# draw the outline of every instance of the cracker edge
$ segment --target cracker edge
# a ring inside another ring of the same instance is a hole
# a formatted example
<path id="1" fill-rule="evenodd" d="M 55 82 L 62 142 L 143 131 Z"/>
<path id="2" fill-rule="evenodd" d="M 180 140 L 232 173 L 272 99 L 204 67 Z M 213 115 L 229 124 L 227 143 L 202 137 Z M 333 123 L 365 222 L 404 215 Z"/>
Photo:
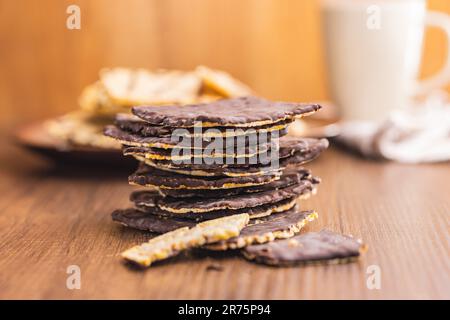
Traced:
<path id="1" fill-rule="evenodd" d="M 277 260 L 269 259 L 261 259 L 256 255 L 248 254 L 245 250 L 241 250 L 241 255 L 247 260 L 251 262 L 260 264 L 272 267 L 291 267 L 302 266 L 325 265 L 333 265 L 344 264 L 358 261 L 361 256 L 367 252 L 369 248 L 367 244 L 363 243 L 361 239 L 356 239 L 360 244 L 358 255 L 349 257 L 342 258 L 324 259 L 304 261 L 292 262 L 281 262 Z"/>
<path id="2" fill-rule="evenodd" d="M 225 240 L 239 235 L 241 230 L 249 223 L 249 214 L 239 214 L 206 221 L 202 222 L 191 228 L 185 227 L 180 228 L 153 238 L 146 242 L 128 249 L 121 253 L 121 257 L 128 261 L 144 267 L 149 267 L 153 262 L 166 259 L 176 255 L 180 252 L 192 248 L 201 246 L 207 243 L 213 243 L 218 241 Z M 153 245 L 164 244 L 164 241 L 175 239 L 179 237 L 189 236 L 190 232 L 194 238 L 190 239 L 186 242 L 174 242 L 169 245 L 162 245 L 161 248 L 152 251 L 144 248 Z M 225 226 L 232 219 L 239 220 L 231 226 Z M 214 226 L 216 228 L 207 229 Z M 195 235 L 196 231 L 200 234 Z M 219 225 L 223 223 L 222 227 Z"/>
<path id="3" fill-rule="evenodd" d="M 315 211 L 312 212 L 295 223 L 288 225 L 285 230 L 277 231 L 269 231 L 262 235 L 252 235 L 245 237 L 237 236 L 235 241 L 232 238 L 227 241 L 216 243 L 218 244 L 207 245 L 206 249 L 218 251 L 233 250 L 240 249 L 253 244 L 262 244 L 273 241 L 277 239 L 287 239 L 292 237 L 299 233 L 304 226 L 308 223 L 318 219 L 319 214 Z"/>

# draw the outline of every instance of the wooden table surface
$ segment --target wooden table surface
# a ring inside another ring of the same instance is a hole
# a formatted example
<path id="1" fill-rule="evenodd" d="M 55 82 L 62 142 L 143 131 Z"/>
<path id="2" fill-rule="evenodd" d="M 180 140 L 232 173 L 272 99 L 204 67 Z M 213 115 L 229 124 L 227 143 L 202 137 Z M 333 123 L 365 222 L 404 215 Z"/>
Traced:
<path id="1" fill-rule="evenodd" d="M 369 251 L 359 262 L 344 265 L 273 268 L 254 264 L 235 256 L 206 257 L 199 255 L 178 258 L 143 271 L 132 269 L 123 264 L 118 254 L 125 249 L 148 239 L 148 234 L 127 229 L 110 221 L 110 214 L 114 209 L 128 206 L 128 195 L 133 188 L 127 185 L 127 169 L 100 172 L 96 170 L 72 168 L 62 164 L 57 167 L 2 140 L 0 153 L 0 298 L 52 299 L 93 298 L 120 299 L 298 299 L 334 298 L 343 299 L 450 298 L 449 220 L 450 208 L 450 167 L 449 163 L 434 165 L 406 165 L 366 161 L 332 148 L 308 166 L 324 180 L 316 196 L 301 204 L 305 208 L 315 208 L 321 216 L 305 230 L 319 230 L 324 227 L 362 238 L 369 246 Z M 79 265 L 81 272 L 81 290 L 69 290 L 66 286 L 68 265 Z M 380 266 L 381 288 L 369 290 L 366 284 L 367 268 L 372 265 Z"/>

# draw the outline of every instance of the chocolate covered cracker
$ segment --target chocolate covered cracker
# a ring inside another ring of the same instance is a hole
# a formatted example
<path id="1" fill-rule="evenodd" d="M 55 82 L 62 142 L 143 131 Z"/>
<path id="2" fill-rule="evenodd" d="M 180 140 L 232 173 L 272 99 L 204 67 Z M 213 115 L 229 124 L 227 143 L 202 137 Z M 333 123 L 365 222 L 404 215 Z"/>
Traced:
<path id="1" fill-rule="evenodd" d="M 367 246 L 363 245 L 361 241 L 357 240 L 352 237 L 343 235 L 327 230 L 302 234 L 289 239 L 276 241 L 264 244 L 247 246 L 242 252 L 247 259 L 260 263 L 276 266 L 287 266 L 320 263 L 331 264 L 348 262 L 354 260 L 367 250 Z"/>
<path id="2" fill-rule="evenodd" d="M 190 138 L 185 137 L 180 133 L 168 136 L 144 136 L 134 133 L 126 131 L 113 125 L 109 125 L 104 128 L 104 135 L 112 138 L 122 144 L 126 146 L 157 148 L 167 149 L 178 148 L 184 148 L 199 149 L 212 148 L 214 142 L 225 150 L 227 148 L 235 148 L 240 145 L 247 146 L 262 146 L 271 142 L 273 138 L 277 139 L 286 134 L 286 130 L 277 131 L 262 135 L 251 130 L 248 133 L 241 136 L 232 136 L 224 138 L 218 137 L 212 137 Z"/>
<path id="3" fill-rule="evenodd" d="M 206 138 L 222 137 L 223 138 L 256 134 L 277 132 L 281 136 L 287 134 L 287 126 L 293 121 L 289 120 L 281 121 L 275 124 L 271 124 L 249 128 L 250 130 L 243 129 L 239 130 L 235 130 L 234 128 L 226 127 L 200 128 L 185 128 L 185 130 L 177 132 L 180 135 L 193 138 L 195 137 Z M 122 130 L 134 134 L 145 137 L 170 137 L 178 127 L 166 127 L 157 125 L 153 125 L 133 115 L 125 114 L 118 114 L 115 121 L 115 125 Z"/>
<path id="4" fill-rule="evenodd" d="M 254 176 L 238 177 L 206 177 L 200 178 L 192 176 L 183 175 L 160 170 L 141 164 L 136 172 L 129 176 L 129 183 L 131 184 L 144 186 L 155 187 L 162 189 L 190 189 L 206 190 L 223 189 L 243 187 L 253 186 L 266 184 L 279 179 L 280 173 Z"/>
<path id="5" fill-rule="evenodd" d="M 159 189 L 159 191 L 162 195 L 177 198 L 190 198 L 192 197 L 209 198 L 227 197 L 247 193 L 262 192 L 277 189 L 284 188 L 298 183 L 302 180 L 307 180 L 314 186 L 320 183 L 320 179 L 312 176 L 310 171 L 303 168 L 298 169 L 290 168 L 283 171 L 280 179 L 274 181 L 264 185 L 249 187 L 238 188 L 219 190 L 187 190 L 165 189 Z"/>
<path id="6" fill-rule="evenodd" d="M 112 214 L 112 220 L 116 222 L 120 223 L 125 226 L 140 230 L 147 231 L 154 233 L 164 233 L 169 232 L 182 227 L 191 227 L 195 225 L 193 221 L 177 219 L 174 218 L 170 219 L 162 217 L 132 208 L 121 210 L 115 210 Z"/>
<path id="7" fill-rule="evenodd" d="M 285 212 L 276 214 L 263 218 L 254 220 L 242 230 L 239 236 L 215 243 L 207 246 L 207 249 L 214 250 L 220 250 L 237 249 L 254 244 L 260 244 L 269 242 L 278 239 L 284 239 L 292 237 L 299 232 L 304 226 L 307 223 L 317 219 L 318 215 L 315 211 L 298 211 L 294 208 Z"/>
<path id="8" fill-rule="evenodd" d="M 123 147 L 123 155 L 131 155 L 143 159 L 148 159 L 152 161 L 159 160 L 166 160 L 175 165 L 178 162 L 187 166 L 193 164 L 196 158 L 204 159 L 205 166 L 208 163 L 216 163 L 227 164 L 227 158 L 231 158 L 233 164 L 236 160 L 234 159 L 245 158 L 253 158 L 260 154 L 267 153 L 271 147 L 267 144 L 256 145 L 239 148 L 241 150 L 234 150 L 237 148 L 223 149 L 215 150 L 213 149 L 196 151 L 190 148 L 175 148 L 169 149 L 145 147 Z"/>
<path id="9" fill-rule="evenodd" d="M 286 199 L 291 199 L 305 193 L 306 190 L 311 191 L 313 187 L 309 181 L 300 181 L 299 183 L 291 186 L 279 189 L 275 189 L 262 192 L 244 194 L 226 197 L 212 198 L 198 198 L 186 199 L 160 198 L 157 202 L 157 206 L 163 210 L 178 214 L 193 213 L 205 213 L 220 210 L 235 210 L 255 207 L 267 204 L 276 203 Z"/>
<path id="10" fill-rule="evenodd" d="M 156 108 L 152 106 L 140 106 L 132 108 L 133 114 L 153 125 L 172 127 L 192 127 L 201 122 L 203 127 L 249 127 L 262 126 L 292 119 L 313 113 L 322 108 L 316 104 L 286 103 L 288 102 L 274 102 L 260 98 L 254 97 L 241 97 L 243 98 L 228 99 L 220 100 L 206 104 L 193 104 L 180 107 L 170 106 L 163 106 Z"/>
<path id="11" fill-rule="evenodd" d="M 311 192 L 307 192 L 296 198 L 290 198 L 275 203 L 260 205 L 260 206 L 231 210 L 218 210 L 201 213 L 194 213 L 190 212 L 181 214 L 163 210 L 157 206 L 148 206 L 148 202 L 134 202 L 137 208 L 143 211 L 163 217 L 192 220 L 197 221 L 203 221 L 243 213 L 249 214 L 250 219 L 254 219 L 268 216 L 275 213 L 283 212 L 295 207 L 298 199 L 307 199 L 311 194 Z"/>
<path id="12" fill-rule="evenodd" d="M 194 227 L 190 228 L 186 227 L 180 228 L 153 238 L 147 242 L 129 249 L 125 251 L 121 254 L 124 259 L 144 267 L 147 267 L 156 261 L 166 259 L 177 254 L 181 251 L 227 239 L 237 236 L 249 221 L 248 215 L 244 214 L 240 214 L 207 221 L 198 224 Z"/>
<path id="13" fill-rule="evenodd" d="M 171 161 L 164 161 L 164 164 L 157 160 L 146 159 L 140 156 L 132 155 L 138 160 L 150 166 L 160 170 L 171 172 L 178 174 L 202 177 L 238 177 L 258 175 L 277 174 L 281 174 L 283 167 L 261 166 L 252 166 L 232 167 L 224 166 L 213 169 L 200 169 L 190 168 L 184 165 L 180 167 L 171 164 Z M 206 168 L 209 167 L 206 165 L 202 165 Z"/>

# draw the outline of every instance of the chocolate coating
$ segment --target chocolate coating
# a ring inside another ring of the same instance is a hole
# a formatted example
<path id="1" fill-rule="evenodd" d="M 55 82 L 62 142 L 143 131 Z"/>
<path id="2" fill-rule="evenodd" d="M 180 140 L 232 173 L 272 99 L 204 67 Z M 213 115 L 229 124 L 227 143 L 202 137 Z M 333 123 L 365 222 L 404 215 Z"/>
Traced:
<path id="1" fill-rule="evenodd" d="M 270 142 L 286 134 L 286 130 L 278 131 L 262 136 L 255 134 L 245 135 L 244 137 L 210 138 L 192 138 L 174 135 L 175 136 L 144 136 L 123 130 L 113 125 L 107 125 L 103 131 L 104 135 L 112 138 L 127 146 L 161 148 L 165 149 L 178 148 L 204 149 L 206 148 L 214 148 L 214 142 L 225 149 L 231 147 L 235 148 L 241 144 L 246 147 L 250 147 L 261 146 L 265 144 L 270 144 Z M 244 140 L 237 140 L 239 139 L 246 139 Z"/>
<path id="2" fill-rule="evenodd" d="M 112 220 L 120 223 L 128 227 L 132 228 L 151 232 L 156 233 L 164 233 L 169 232 L 182 227 L 191 227 L 196 224 L 192 221 L 172 218 L 170 219 L 162 217 L 132 208 L 121 210 L 115 210 L 112 214 Z"/>
<path id="3" fill-rule="evenodd" d="M 173 173 L 156 169 L 141 163 L 141 164 L 136 172 L 129 176 L 129 182 L 133 184 L 158 187 L 164 189 L 217 189 L 223 189 L 266 184 L 278 179 L 280 175 L 278 174 L 271 174 L 254 176 L 238 177 L 197 177 Z"/>
<path id="4" fill-rule="evenodd" d="M 158 216 L 165 217 L 181 219 L 193 220 L 198 221 L 203 221 L 222 217 L 237 214 L 245 213 L 249 214 L 251 218 L 264 214 L 265 215 L 269 215 L 275 212 L 280 212 L 288 210 L 292 208 L 292 206 L 284 210 L 280 210 L 294 200 L 296 199 L 294 198 L 290 199 L 286 199 L 276 203 L 268 204 L 263 205 L 255 207 L 239 209 L 235 210 L 217 210 L 204 213 L 185 213 L 183 214 L 175 213 L 163 210 L 158 207 L 148 207 L 147 204 L 144 205 L 136 203 L 136 207 L 141 210 Z"/>
<path id="5" fill-rule="evenodd" d="M 132 108 L 132 113 L 140 118 L 153 125 L 173 127 L 191 127 L 200 122 L 211 124 L 211 126 L 240 126 L 264 121 L 268 123 L 273 123 L 290 119 L 296 116 L 314 112 L 322 108 L 316 104 L 289 103 L 287 102 L 274 102 L 264 99 L 256 97 L 241 97 L 239 98 L 219 100 L 209 103 L 187 105 L 185 106 L 138 106 Z"/>
<path id="6" fill-rule="evenodd" d="M 117 114 L 115 121 L 115 125 L 122 130 L 138 135 L 148 137 L 168 137 L 178 128 L 174 127 L 166 127 L 157 125 L 153 125 L 133 115 L 125 114 Z M 191 128 L 185 128 L 186 132 L 185 136 L 189 137 L 198 136 L 202 136 L 206 134 L 213 136 L 233 135 L 238 136 L 250 134 L 251 130 L 235 130 L 229 127 L 215 127 L 211 128 L 202 128 L 202 130 Z M 270 124 L 251 128 L 257 133 L 262 132 L 278 132 L 281 136 L 287 134 L 286 127 L 293 121 L 289 120 L 281 121 L 275 124 Z M 213 133 L 210 129 L 215 129 Z M 231 129 L 235 132 L 230 132 Z M 284 128 L 278 129 L 280 127 Z"/>
<path id="7" fill-rule="evenodd" d="M 343 235 L 327 230 L 302 234 L 289 239 L 276 241 L 264 244 L 254 245 L 249 246 L 243 249 L 244 256 L 248 259 L 260 263 L 276 266 L 285 266 L 320 262 L 324 263 L 331 262 L 345 262 L 357 257 L 365 250 L 365 246 L 358 241 L 351 237 Z"/>
<path id="8" fill-rule="evenodd" d="M 235 249 L 241 248 L 256 243 L 264 243 L 272 241 L 277 238 L 288 238 L 293 236 L 302 228 L 304 224 L 317 218 L 317 214 L 313 211 L 298 211 L 296 207 L 284 212 L 275 214 L 262 218 L 254 220 L 242 230 L 239 236 L 221 241 L 208 247 L 208 249 L 218 250 Z"/>
<path id="9" fill-rule="evenodd" d="M 175 213 L 200 212 L 206 212 L 218 210 L 235 210 L 245 208 L 249 208 L 278 202 L 287 199 L 293 198 L 298 196 L 306 191 L 312 191 L 313 187 L 309 181 L 305 180 L 288 187 L 260 192 L 250 193 L 226 197 L 214 198 L 202 198 L 180 199 L 166 197 L 158 200 L 157 204 L 161 209 Z"/>
<path id="10" fill-rule="evenodd" d="M 301 168 L 303 169 L 288 169 L 284 170 L 282 175 L 279 179 L 264 185 L 250 187 L 216 190 L 186 190 L 164 189 L 160 189 L 159 191 L 162 195 L 177 198 L 189 198 L 193 197 L 202 198 L 213 198 L 234 196 L 240 194 L 260 192 L 283 188 L 299 183 L 302 180 L 307 180 L 315 185 L 320 182 L 318 178 L 311 176 L 311 171 Z"/>

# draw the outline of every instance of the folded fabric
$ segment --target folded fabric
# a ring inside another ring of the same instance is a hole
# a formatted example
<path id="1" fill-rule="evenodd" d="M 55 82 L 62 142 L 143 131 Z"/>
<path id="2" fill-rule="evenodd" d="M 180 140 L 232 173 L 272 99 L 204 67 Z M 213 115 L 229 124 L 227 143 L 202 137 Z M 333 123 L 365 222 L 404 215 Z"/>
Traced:
<path id="1" fill-rule="evenodd" d="M 336 138 L 337 142 L 349 148 L 357 151 L 367 157 L 383 158 L 400 162 L 411 163 L 450 161 L 450 101 L 447 94 L 442 92 L 435 92 L 422 103 L 418 103 L 408 109 L 395 111 L 390 115 L 389 119 L 382 123 L 362 122 L 344 122 L 339 125 L 339 134 Z"/>

